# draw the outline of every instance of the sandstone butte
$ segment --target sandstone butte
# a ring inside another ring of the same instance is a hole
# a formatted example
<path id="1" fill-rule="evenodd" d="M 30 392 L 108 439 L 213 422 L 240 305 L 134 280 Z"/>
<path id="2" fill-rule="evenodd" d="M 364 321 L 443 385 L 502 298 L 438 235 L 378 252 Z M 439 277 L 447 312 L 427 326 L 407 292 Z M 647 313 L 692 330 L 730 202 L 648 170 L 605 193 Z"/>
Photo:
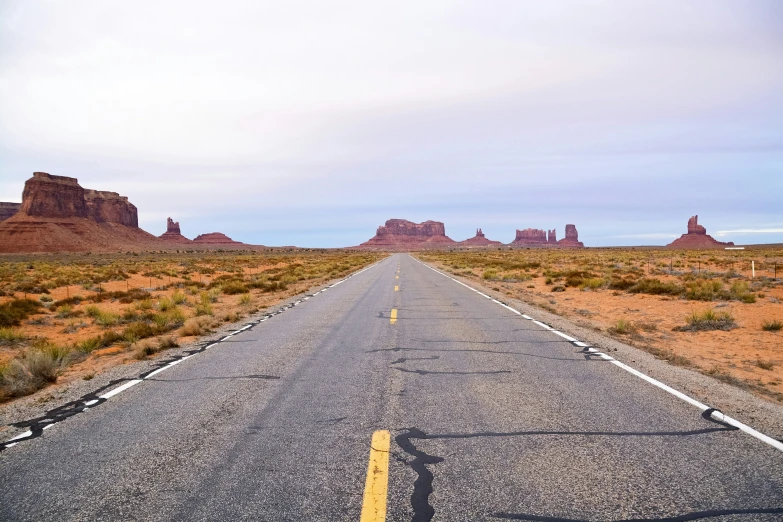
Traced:
<path id="1" fill-rule="evenodd" d="M 183 244 L 192 243 L 192 241 L 181 234 L 180 229 L 179 222 L 173 221 L 171 217 L 167 217 L 167 231 L 159 237 L 159 238 L 168 242 L 172 242 L 179 243 Z"/>
<path id="2" fill-rule="evenodd" d="M 0 223 L 0 252 L 114 251 L 156 247 L 161 244 L 158 239 L 138 227 L 137 209 L 127 198 L 113 192 L 98 191 L 81 188 L 76 178 L 56 176 L 41 172 L 36 172 L 26 181 L 22 197 L 22 202 L 17 212 Z"/>
<path id="3" fill-rule="evenodd" d="M 358 248 L 384 250 L 405 250 L 442 247 L 456 244 L 452 239 L 445 235 L 445 226 L 442 222 L 428 221 L 419 224 L 401 219 L 390 219 L 382 226 L 378 227 L 375 236 L 366 242 L 361 244 Z"/>
<path id="4" fill-rule="evenodd" d="M 583 248 L 584 244 L 578 240 L 578 233 L 574 224 L 567 224 L 565 238 L 558 241 L 556 238 L 556 229 L 549 230 L 535 229 L 530 228 L 522 230 L 516 230 L 516 234 L 515 238 L 510 245 L 513 246 L 546 248 L 544 247 L 567 248 Z"/>
<path id="5" fill-rule="evenodd" d="M 502 245 L 502 243 L 498 241 L 490 240 L 486 238 L 481 228 L 478 228 L 475 236 L 466 240 L 456 243 L 461 246 L 475 247 L 498 246 Z"/>
<path id="6" fill-rule="evenodd" d="M 688 221 L 687 232 L 667 246 L 667 248 L 697 249 L 714 248 L 723 248 L 729 246 L 733 246 L 734 242 L 720 242 L 708 235 L 704 226 L 698 224 L 698 215 L 694 215 Z"/>
<path id="7" fill-rule="evenodd" d="M 193 241 L 193 243 L 205 245 L 243 245 L 243 243 L 235 241 L 230 238 L 224 234 L 219 232 L 215 232 L 198 235 Z"/>

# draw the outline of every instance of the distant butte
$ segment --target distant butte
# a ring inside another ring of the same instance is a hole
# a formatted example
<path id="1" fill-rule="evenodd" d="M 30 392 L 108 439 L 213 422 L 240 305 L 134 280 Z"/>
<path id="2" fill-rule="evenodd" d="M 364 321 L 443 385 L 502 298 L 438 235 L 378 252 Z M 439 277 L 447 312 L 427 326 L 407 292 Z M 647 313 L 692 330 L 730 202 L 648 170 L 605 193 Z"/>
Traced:
<path id="1" fill-rule="evenodd" d="M 224 234 L 219 232 L 214 232 L 198 235 L 193 241 L 193 243 L 207 245 L 243 245 L 243 243 L 235 241 Z"/>
<path id="2" fill-rule="evenodd" d="M 191 240 L 185 237 L 181 234 L 180 229 L 179 222 L 173 221 L 171 217 L 167 217 L 167 231 L 158 238 L 170 242 L 183 243 L 191 243 Z"/>
<path id="3" fill-rule="evenodd" d="M 565 238 L 558 241 L 556 238 L 556 229 L 548 230 L 530 228 L 522 230 L 516 230 L 516 234 L 515 238 L 510 245 L 513 246 L 543 248 L 549 247 L 560 248 L 583 248 L 584 244 L 578 240 L 578 233 L 574 224 L 567 224 Z"/>
<path id="4" fill-rule="evenodd" d="M 698 224 L 698 215 L 691 217 L 688 222 L 687 232 L 667 246 L 669 248 L 695 249 L 716 248 L 721 248 L 734 245 L 734 242 L 720 242 L 708 235 L 704 226 Z"/>
<path id="5" fill-rule="evenodd" d="M 401 219 L 391 219 L 386 221 L 385 225 L 378 227 L 375 236 L 357 248 L 385 250 L 405 250 L 442 247 L 456 244 L 453 240 L 445 235 L 445 226 L 442 222 L 428 221 L 417 223 Z"/>
<path id="6" fill-rule="evenodd" d="M 475 247 L 498 246 L 503 244 L 498 241 L 490 240 L 486 238 L 481 228 L 478 228 L 475 236 L 469 239 L 459 242 L 458 245 L 462 246 Z"/>
<path id="7" fill-rule="evenodd" d="M 0 222 L 4 221 L 16 214 L 21 208 L 21 203 L 4 202 L 0 202 Z"/>

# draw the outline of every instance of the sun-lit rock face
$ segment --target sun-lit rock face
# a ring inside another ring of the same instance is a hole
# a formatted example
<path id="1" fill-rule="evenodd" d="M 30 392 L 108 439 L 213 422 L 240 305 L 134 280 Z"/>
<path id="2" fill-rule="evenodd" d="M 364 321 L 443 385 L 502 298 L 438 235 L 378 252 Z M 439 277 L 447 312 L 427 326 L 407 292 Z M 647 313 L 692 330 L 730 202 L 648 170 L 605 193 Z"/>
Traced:
<path id="1" fill-rule="evenodd" d="M 714 248 L 722 248 L 728 246 L 733 246 L 734 242 L 720 242 L 708 235 L 704 226 L 698 224 L 698 214 L 688 219 L 687 232 L 666 247 L 673 248 L 695 249 Z"/>
<path id="2" fill-rule="evenodd" d="M 567 224 L 565 230 L 565 238 L 557 242 L 557 245 L 561 247 L 578 248 L 583 248 L 584 244 L 578 240 L 578 232 L 575 225 L 571 224 Z"/>
<path id="3" fill-rule="evenodd" d="M 124 196 L 120 196 L 117 192 L 100 191 L 85 189 L 84 194 L 89 218 L 99 223 L 115 223 L 131 227 L 138 227 L 138 212 L 136 207 Z"/>
<path id="4" fill-rule="evenodd" d="M 511 244 L 524 246 L 529 245 L 535 246 L 544 245 L 548 243 L 546 230 L 538 229 L 529 228 L 522 230 L 516 230 L 516 237 Z"/>
<path id="5" fill-rule="evenodd" d="M 426 221 L 422 223 L 415 223 L 401 219 L 390 219 L 382 226 L 378 227 L 375 236 L 366 242 L 361 244 L 360 248 L 395 249 L 410 249 L 436 247 L 455 243 L 452 239 L 445 235 L 445 226 L 442 222 L 432 221 Z"/>
<path id="6" fill-rule="evenodd" d="M 55 176 L 42 172 L 35 172 L 32 177 L 25 182 L 22 205 L 19 213 L 28 216 L 52 218 L 88 217 L 87 207 L 84 190 L 78 183 L 78 179 L 62 176 Z"/>

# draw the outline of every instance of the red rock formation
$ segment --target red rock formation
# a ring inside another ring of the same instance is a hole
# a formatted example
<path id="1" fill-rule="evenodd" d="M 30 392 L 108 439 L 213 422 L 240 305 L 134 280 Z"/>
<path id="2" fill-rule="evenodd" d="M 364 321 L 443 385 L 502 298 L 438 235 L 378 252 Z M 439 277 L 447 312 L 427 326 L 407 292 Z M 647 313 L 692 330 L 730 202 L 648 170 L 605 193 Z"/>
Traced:
<path id="1" fill-rule="evenodd" d="M 207 245 L 242 245 L 243 243 L 235 241 L 230 238 L 224 234 L 217 232 L 202 234 L 196 237 L 193 241 L 195 243 Z"/>
<path id="2" fill-rule="evenodd" d="M 4 221 L 14 215 L 19 211 L 21 207 L 21 203 L 4 202 L 0 202 L 0 222 Z"/>
<path id="3" fill-rule="evenodd" d="M 75 178 L 55 176 L 37 171 L 25 184 L 22 203 L 17 213 L 0 223 L 0 252 L 108 251 L 159 248 L 161 244 L 158 239 L 137 227 L 137 210 L 127 199 L 115 193 L 86 190 L 81 187 Z"/>
<path id="4" fill-rule="evenodd" d="M 501 242 L 487 239 L 480 228 L 478 228 L 475 237 L 459 242 L 458 245 L 471 247 L 475 246 L 480 247 L 502 245 Z"/>
<path id="5" fill-rule="evenodd" d="M 172 220 L 169 216 L 167 219 L 167 231 L 158 238 L 171 242 L 184 243 L 191 243 L 191 240 L 185 237 L 181 234 L 180 229 L 179 223 Z"/>
<path id="6" fill-rule="evenodd" d="M 390 219 L 382 226 L 378 227 L 375 236 L 366 242 L 361 244 L 358 248 L 366 248 L 388 250 L 403 250 L 434 247 L 453 244 L 455 243 L 452 239 L 445 235 L 445 226 L 442 222 L 428 221 L 418 224 L 403 219 Z"/>
<path id="7" fill-rule="evenodd" d="M 687 230 L 688 230 L 688 234 L 702 235 L 706 235 L 706 228 L 698 224 L 698 215 L 689 218 Z"/>
<path id="8" fill-rule="evenodd" d="M 562 247 L 579 248 L 583 248 L 584 244 L 578 240 L 578 232 L 574 224 L 567 224 L 565 230 L 565 238 L 557 242 L 558 246 Z"/>
<path id="9" fill-rule="evenodd" d="M 547 243 L 553 245 L 557 244 L 556 233 L 556 229 L 553 229 L 548 231 L 547 236 Z"/>
<path id="10" fill-rule="evenodd" d="M 41 172 L 35 172 L 32 177 L 26 181 L 23 193 L 23 200 L 20 213 L 29 216 L 52 218 L 88 217 L 88 213 L 84 190 L 78 183 L 78 179 L 61 176 L 55 176 Z"/>
<path id="11" fill-rule="evenodd" d="M 688 232 L 666 246 L 670 248 L 696 249 L 715 248 L 723 248 L 727 246 L 733 246 L 734 242 L 720 242 L 706 234 L 706 228 L 698 224 L 698 215 L 691 217 L 688 222 Z"/>
<path id="12" fill-rule="evenodd" d="M 117 192 L 100 191 L 85 189 L 84 194 L 86 204 L 89 218 L 99 223 L 115 223 L 131 227 L 138 227 L 138 214 L 137 209 L 134 205 L 130 203 L 127 197 L 121 196 Z"/>
<path id="13" fill-rule="evenodd" d="M 524 246 L 543 246 L 547 245 L 547 234 L 545 230 L 528 228 L 523 230 L 516 230 L 516 236 L 511 245 Z"/>

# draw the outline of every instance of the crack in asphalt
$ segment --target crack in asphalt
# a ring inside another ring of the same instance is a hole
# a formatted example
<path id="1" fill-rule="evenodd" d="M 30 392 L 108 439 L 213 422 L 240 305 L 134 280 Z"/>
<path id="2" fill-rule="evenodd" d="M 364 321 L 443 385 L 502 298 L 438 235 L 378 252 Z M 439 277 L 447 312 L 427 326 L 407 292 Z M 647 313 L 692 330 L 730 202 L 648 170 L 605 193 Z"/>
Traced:
<path id="1" fill-rule="evenodd" d="M 389 364 L 401 364 L 407 361 L 422 360 L 437 360 L 441 357 L 436 355 L 435 356 L 427 357 L 422 357 L 404 358 L 400 358 L 393 361 Z"/>
<path id="2" fill-rule="evenodd" d="M 519 355 L 529 357 L 553 360 L 575 362 L 584 362 L 583 359 L 566 358 L 545 356 L 532 353 L 509 351 L 478 349 L 448 349 L 426 348 L 408 348 L 396 347 L 391 348 L 367 350 L 363 353 L 394 352 L 409 351 L 432 352 L 460 352 L 483 353 L 507 355 Z M 597 358 L 590 358 L 586 360 L 597 362 L 607 362 L 603 359 Z M 579 351 L 575 353 L 582 355 L 584 351 Z"/>
<path id="3" fill-rule="evenodd" d="M 394 440 L 403 451 L 414 458 L 410 461 L 402 460 L 406 465 L 410 466 L 417 475 L 414 485 L 414 489 L 410 499 L 413 512 L 412 522 L 428 522 L 432 520 L 435 510 L 429 502 L 429 497 L 433 490 L 434 474 L 427 468 L 428 464 L 436 464 L 444 461 L 442 457 L 429 455 L 415 447 L 410 439 L 428 439 L 427 434 L 415 427 L 410 427 L 407 431 L 396 436 Z"/>

